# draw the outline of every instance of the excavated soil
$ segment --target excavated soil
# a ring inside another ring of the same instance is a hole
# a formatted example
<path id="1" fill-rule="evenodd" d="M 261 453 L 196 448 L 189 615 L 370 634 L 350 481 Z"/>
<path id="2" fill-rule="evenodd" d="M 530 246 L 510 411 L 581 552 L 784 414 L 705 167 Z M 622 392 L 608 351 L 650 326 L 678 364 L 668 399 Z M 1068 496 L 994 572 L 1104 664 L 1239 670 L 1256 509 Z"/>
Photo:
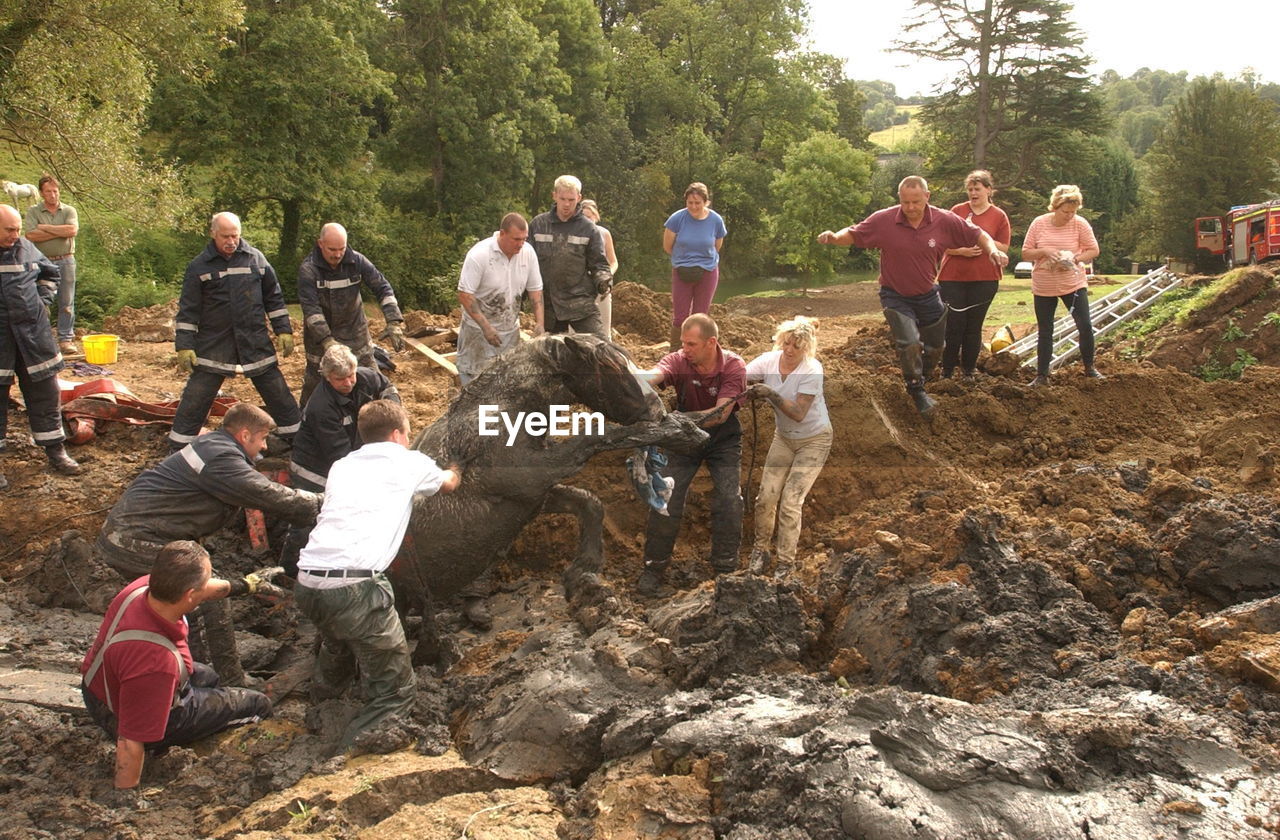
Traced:
<path id="1" fill-rule="evenodd" d="M 574 620 L 558 581 L 577 544 L 572 519 L 542 516 L 528 526 L 496 573 L 491 631 L 465 628 L 454 605 L 442 605 L 443 663 L 421 669 L 414 717 L 373 734 L 358 757 L 328 758 L 351 703 L 308 704 L 305 675 L 313 633 L 289 606 L 234 605 L 245 666 L 279 694 L 275 719 L 178 750 L 146 766 L 147 811 L 116 811 L 100 803 L 111 777 L 112 747 L 78 707 L 73 672 L 120 580 L 98 565 L 75 532 L 91 536 L 124 486 L 165 452 L 165 427 L 108 425 L 74 453 L 87 470 L 76 480 L 49 474 L 15 411 L 2 464 L 11 484 L 0 520 L 0 656 L 9 686 L 0 702 L 0 838 L 573 838 L 866 838 L 1263 838 L 1280 836 L 1280 512 L 1274 471 L 1280 392 L 1272 274 L 1257 269 L 1193 319 L 1101 353 L 1105 381 L 1086 380 L 1070 365 L 1049 389 L 1029 389 L 1026 369 L 932 386 L 941 405 L 932 425 L 921 422 L 904 395 L 872 286 L 824 289 L 804 298 L 740 299 L 714 309 L 727 346 L 750 358 L 768 349 L 773 325 L 794 314 L 817 315 L 836 444 L 805 506 L 805 529 L 795 566 L 713 579 L 706 562 L 708 479 L 695 479 L 671 575 L 675 596 L 651 601 L 635 595 L 646 512 L 625 481 L 623 452 L 601 454 L 572 483 L 592 490 L 606 503 L 606 576 L 619 607 L 588 630 Z M 112 372 L 143 400 L 175 399 L 182 385 L 169 342 L 172 307 L 123 313 L 111 329 L 125 338 Z M 645 366 L 666 352 L 666 297 L 625 282 L 615 291 L 614 320 L 622 344 Z M 417 429 L 445 411 L 454 384 L 445 372 L 412 350 L 394 355 L 396 381 Z M 743 480 L 753 494 L 772 431 L 771 412 L 744 409 Z M 1223 333 L 1255 358 L 1238 381 L 1204 381 L 1190 374 L 1223 349 Z M 213 540 L 215 563 L 224 572 L 249 570 L 272 556 L 231 531 Z M 445 326 L 450 319 L 414 313 L 413 327 Z M 256 401 L 251 384 L 236 378 L 226 391 Z M 283 360 L 289 382 L 301 383 L 302 359 Z"/>

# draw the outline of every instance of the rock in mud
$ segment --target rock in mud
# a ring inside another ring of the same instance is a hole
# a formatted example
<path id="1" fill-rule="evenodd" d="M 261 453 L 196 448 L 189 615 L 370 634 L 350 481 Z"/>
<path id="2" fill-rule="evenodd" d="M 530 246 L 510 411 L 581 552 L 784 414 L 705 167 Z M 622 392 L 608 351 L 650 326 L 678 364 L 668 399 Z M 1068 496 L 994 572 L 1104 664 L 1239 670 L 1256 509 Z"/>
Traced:
<path id="1" fill-rule="evenodd" d="M 1226 606 L 1280 594 L 1280 512 L 1272 502 L 1259 496 L 1238 495 L 1230 498 L 1216 498 L 1190 503 L 1164 524 L 1155 536 L 1156 542 L 1164 547 L 1178 573 L 1184 577 L 1187 588 L 1210 598 L 1219 605 Z"/>
<path id="2" fill-rule="evenodd" d="M 961 547 L 948 566 L 965 573 L 940 576 L 923 570 L 906 577 L 885 573 L 886 560 L 877 552 L 853 553 L 825 579 L 829 603 L 836 592 L 844 605 L 831 639 L 836 649 L 856 649 L 869 662 L 869 680 L 965 699 L 977 699 L 1027 681 L 1042 682 L 1059 674 L 1059 652 L 1070 647 L 1113 648 L 1118 637 L 1108 619 L 1043 562 L 1023 557 L 996 536 L 1002 518 L 992 513 L 972 513 L 965 515 L 960 529 Z"/>

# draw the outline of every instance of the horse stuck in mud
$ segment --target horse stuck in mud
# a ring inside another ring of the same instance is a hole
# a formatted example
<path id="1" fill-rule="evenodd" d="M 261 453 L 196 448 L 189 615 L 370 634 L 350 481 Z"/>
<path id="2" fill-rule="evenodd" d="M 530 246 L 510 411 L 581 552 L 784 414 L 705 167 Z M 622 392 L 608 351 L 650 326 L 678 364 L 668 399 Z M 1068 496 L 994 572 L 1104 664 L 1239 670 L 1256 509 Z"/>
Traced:
<path id="1" fill-rule="evenodd" d="M 578 552 L 563 577 L 566 594 L 579 620 L 593 630 L 596 621 L 585 608 L 603 605 L 613 594 L 599 576 L 603 563 L 603 504 L 590 492 L 559 483 L 580 471 L 599 452 L 656 444 L 678 451 L 693 451 L 708 439 L 698 425 L 701 415 L 667 412 L 655 391 L 640 379 L 624 350 L 592 335 L 547 335 L 524 343 L 496 358 L 478 377 L 463 388 L 446 413 L 419 435 L 412 445 L 444 466 L 455 463 L 463 470 L 463 482 L 454 494 L 415 498 L 408 534 L 390 573 L 403 606 L 423 610 L 423 630 L 413 658 L 417 664 L 431 661 L 437 653 L 431 599 L 450 597 L 493 565 L 531 519 L 540 513 L 565 513 L 577 516 L 579 528 Z M 484 416 L 549 416 L 576 404 L 602 414 L 611 423 L 592 434 L 591 426 L 570 435 L 517 433 L 479 434 Z"/>

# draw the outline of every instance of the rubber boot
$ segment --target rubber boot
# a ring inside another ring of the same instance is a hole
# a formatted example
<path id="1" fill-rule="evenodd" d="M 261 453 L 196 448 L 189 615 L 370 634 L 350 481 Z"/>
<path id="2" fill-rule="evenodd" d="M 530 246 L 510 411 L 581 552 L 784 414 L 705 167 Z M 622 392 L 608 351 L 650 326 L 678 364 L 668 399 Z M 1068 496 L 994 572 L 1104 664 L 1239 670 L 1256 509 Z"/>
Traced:
<path id="1" fill-rule="evenodd" d="M 69 456 L 62 441 L 44 447 L 51 467 L 55 472 L 68 476 L 78 475 L 83 472 L 82 467 Z"/>
<path id="2" fill-rule="evenodd" d="M 682 346 L 682 331 L 680 326 L 674 325 L 671 328 L 669 344 L 669 351 L 673 353 L 679 351 Z"/>
<path id="3" fill-rule="evenodd" d="M 884 313 L 896 346 L 906 389 L 919 413 L 927 420 L 932 418 L 936 403 L 925 391 L 923 372 L 923 347 L 920 341 L 920 334 L 915 321 L 908 316 L 891 309 L 885 309 Z"/>
<path id="4" fill-rule="evenodd" d="M 933 324 L 918 328 L 921 342 L 923 346 L 922 357 L 923 364 L 922 375 L 926 382 L 931 378 L 943 354 L 947 317 L 948 311 L 944 309 L 943 315 Z"/>
<path id="5" fill-rule="evenodd" d="M 666 592 L 665 575 L 667 567 L 667 563 L 656 563 L 646 562 L 644 569 L 637 580 L 635 589 L 637 594 L 643 597 L 650 598 L 658 597 Z"/>

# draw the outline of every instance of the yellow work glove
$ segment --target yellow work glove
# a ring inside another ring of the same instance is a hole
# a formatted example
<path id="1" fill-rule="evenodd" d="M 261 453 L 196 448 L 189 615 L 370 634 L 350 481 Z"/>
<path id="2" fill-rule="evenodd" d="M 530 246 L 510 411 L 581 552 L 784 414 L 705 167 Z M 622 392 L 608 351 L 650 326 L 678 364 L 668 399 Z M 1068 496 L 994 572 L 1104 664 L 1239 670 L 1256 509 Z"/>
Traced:
<path id="1" fill-rule="evenodd" d="M 278 334 L 280 355 L 287 357 L 293 353 L 294 347 L 294 340 L 291 333 Z"/>
<path id="2" fill-rule="evenodd" d="M 177 350 L 177 361 L 180 369 L 188 373 L 193 372 L 196 361 L 196 351 L 189 349 Z"/>

